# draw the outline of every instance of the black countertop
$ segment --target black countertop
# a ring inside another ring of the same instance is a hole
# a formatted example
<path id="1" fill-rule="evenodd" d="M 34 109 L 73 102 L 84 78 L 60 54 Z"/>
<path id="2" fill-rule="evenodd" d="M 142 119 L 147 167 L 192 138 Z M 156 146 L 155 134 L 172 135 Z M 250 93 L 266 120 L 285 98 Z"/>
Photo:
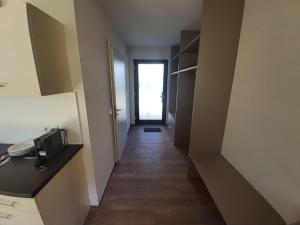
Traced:
<path id="1" fill-rule="evenodd" d="M 36 168 L 34 165 L 34 160 L 31 159 L 15 158 L 3 166 L 0 167 L 0 195 L 14 196 L 15 197 L 32 198 L 58 173 L 61 168 L 63 168 L 82 147 L 82 145 L 67 145 L 62 153 L 53 160 L 49 162 L 45 165 L 47 169 Z M 4 145 L 0 144 L 0 154 L 7 149 L 9 145 Z"/>

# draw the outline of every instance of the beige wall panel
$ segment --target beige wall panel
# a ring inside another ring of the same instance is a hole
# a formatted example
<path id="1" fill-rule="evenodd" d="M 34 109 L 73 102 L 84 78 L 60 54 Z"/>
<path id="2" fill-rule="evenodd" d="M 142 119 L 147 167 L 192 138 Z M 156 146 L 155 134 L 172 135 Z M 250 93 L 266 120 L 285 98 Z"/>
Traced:
<path id="1" fill-rule="evenodd" d="M 112 118 L 110 114 L 111 101 L 108 52 L 107 45 L 107 41 L 110 40 L 111 44 L 120 51 L 126 61 L 126 50 L 125 46 L 113 29 L 101 8 L 98 0 L 75 0 L 75 8 L 77 23 L 81 62 L 82 67 L 87 109 L 89 124 L 89 128 L 93 153 L 92 158 L 95 169 L 95 174 L 98 197 L 99 201 L 102 197 L 113 168 L 115 161 L 114 150 L 113 127 Z"/>
<path id="2" fill-rule="evenodd" d="M 231 89 L 235 66 L 240 33 L 244 2 L 241 0 L 232 0 L 228 1 L 216 0 L 208 0 L 204 2 L 199 53 L 198 60 L 198 67 L 196 79 L 195 96 L 191 132 L 190 151 L 196 153 L 219 153 L 221 149 Z"/>
<path id="3" fill-rule="evenodd" d="M 263 195 L 289 224 L 300 220 L 300 135 L 300 85 L 300 0 L 294 0 L 283 1 L 279 0 L 248 0 L 246 3 L 237 63 L 233 85 L 223 146 L 222 153 L 245 178 Z"/>

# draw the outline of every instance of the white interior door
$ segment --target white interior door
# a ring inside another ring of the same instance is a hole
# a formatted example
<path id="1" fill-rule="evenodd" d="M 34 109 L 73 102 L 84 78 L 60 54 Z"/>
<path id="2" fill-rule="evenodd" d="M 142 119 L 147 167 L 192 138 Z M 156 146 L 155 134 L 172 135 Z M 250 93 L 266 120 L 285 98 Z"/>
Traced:
<path id="1" fill-rule="evenodd" d="M 120 159 L 124 150 L 127 138 L 127 116 L 126 93 L 126 81 L 125 63 L 126 63 L 124 55 L 115 48 L 108 42 L 109 55 L 110 67 L 111 89 L 112 103 L 111 113 L 113 118 L 115 145 L 115 151 L 116 161 L 117 163 Z"/>

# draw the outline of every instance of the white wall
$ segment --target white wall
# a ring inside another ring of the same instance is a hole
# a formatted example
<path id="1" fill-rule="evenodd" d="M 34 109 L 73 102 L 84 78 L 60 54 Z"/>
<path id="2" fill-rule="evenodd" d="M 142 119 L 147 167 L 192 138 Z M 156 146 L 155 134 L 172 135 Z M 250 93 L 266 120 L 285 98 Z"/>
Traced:
<path id="1" fill-rule="evenodd" d="M 99 203 L 95 179 L 92 151 L 90 140 L 90 136 L 88 127 L 87 111 L 86 107 L 82 76 L 79 53 L 74 7 L 74 0 L 26 0 L 29 2 L 50 15 L 65 25 L 66 42 L 67 46 L 68 57 L 70 68 L 71 79 L 73 88 L 77 95 L 78 105 L 80 118 L 80 122 L 82 133 L 84 147 L 83 149 L 84 153 L 85 167 L 87 176 L 89 192 L 90 202 L 95 205 Z M 1 6 L 4 6 L 21 2 L 24 2 L 25 0 L 1 0 Z"/>
<path id="2" fill-rule="evenodd" d="M 300 0 L 290 0 L 286 1 L 278 0 L 247 0 L 246 2 L 237 62 L 230 103 L 225 134 L 223 142 L 222 153 L 245 178 L 263 195 L 288 223 L 300 220 L 300 116 L 300 4 Z"/>
<path id="3" fill-rule="evenodd" d="M 156 59 L 158 60 L 165 59 L 169 61 L 169 63 L 168 74 L 170 71 L 170 63 L 171 51 L 171 47 L 156 48 L 152 48 L 150 47 L 148 48 L 129 48 L 129 76 L 130 96 L 130 112 L 131 124 L 135 124 L 135 108 L 134 87 L 134 60 L 137 59 Z M 167 107 L 167 111 L 168 113 L 168 109 Z"/>
<path id="4" fill-rule="evenodd" d="M 45 128 L 53 128 L 58 126 L 67 130 L 69 144 L 81 144 L 82 140 L 79 121 L 78 111 L 76 97 L 74 93 L 65 94 L 42 97 L 0 97 L 0 103 L 1 107 L 0 114 L 0 143 L 15 144 L 27 140 L 34 139 L 45 133 Z"/>
<path id="5" fill-rule="evenodd" d="M 101 199 L 115 163 L 112 119 L 110 114 L 111 100 L 110 88 L 109 67 L 107 42 L 109 39 L 113 47 L 123 54 L 123 58 L 127 61 L 126 48 L 122 40 L 120 40 L 102 11 L 98 0 L 75 0 L 75 7 L 78 33 L 80 53 L 87 108 L 92 149 L 93 149 L 93 161 L 95 172 L 97 192 L 99 201 Z"/>

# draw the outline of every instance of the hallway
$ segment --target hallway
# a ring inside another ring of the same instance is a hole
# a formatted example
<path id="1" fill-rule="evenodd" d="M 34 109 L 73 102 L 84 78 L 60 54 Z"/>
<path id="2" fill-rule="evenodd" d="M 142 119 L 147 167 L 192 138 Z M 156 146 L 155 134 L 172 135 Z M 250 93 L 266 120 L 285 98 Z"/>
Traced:
<path id="1" fill-rule="evenodd" d="M 143 127 L 137 126 L 130 129 L 128 140 L 125 151 L 120 164 L 115 167 L 105 193 L 100 208 L 92 207 L 85 225 L 223 225 L 225 224 L 214 203 L 201 180 L 189 180 L 187 177 L 187 168 L 188 158 L 185 153 L 174 147 L 167 130 L 164 126 L 161 133 L 144 133 Z"/>

